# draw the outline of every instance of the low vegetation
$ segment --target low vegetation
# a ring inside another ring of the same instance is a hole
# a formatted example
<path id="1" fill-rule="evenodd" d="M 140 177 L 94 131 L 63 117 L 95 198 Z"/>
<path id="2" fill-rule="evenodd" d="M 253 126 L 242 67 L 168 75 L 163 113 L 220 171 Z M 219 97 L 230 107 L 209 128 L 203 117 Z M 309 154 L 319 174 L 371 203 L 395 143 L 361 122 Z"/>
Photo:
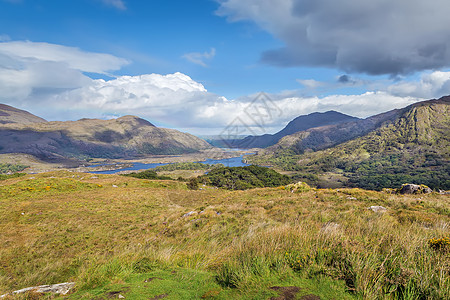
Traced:
<path id="1" fill-rule="evenodd" d="M 345 139 L 349 129 L 343 132 L 344 136 L 343 140 L 337 144 L 328 145 L 324 142 L 330 139 L 326 135 L 311 141 L 314 135 L 300 134 L 272 148 L 262 151 L 257 155 L 247 157 L 250 162 L 261 165 L 270 165 L 280 170 L 289 172 L 299 179 L 306 174 L 315 174 L 317 178 L 304 178 L 311 184 L 320 187 L 336 186 L 336 182 L 323 180 L 330 173 L 340 175 L 341 179 L 340 185 L 343 186 L 377 190 L 396 187 L 407 182 L 413 182 L 419 184 L 424 184 L 435 190 L 441 189 L 450 190 L 450 137 L 449 133 L 450 121 L 448 98 L 437 101 L 423 102 L 398 111 L 398 115 L 392 120 L 382 123 L 381 126 L 357 138 Z M 309 143 L 316 144 L 316 148 L 309 146 L 305 139 L 310 139 Z M 324 133 L 333 135 L 336 131 L 328 131 Z"/>
<path id="2" fill-rule="evenodd" d="M 0 294 L 30 286 L 71 281 L 77 282 L 75 288 L 65 299 L 105 299 L 123 297 L 131 299 L 277 299 L 290 293 L 298 298 L 315 295 L 325 299 L 450 299 L 449 225 L 450 221 L 449 196 L 435 193 L 420 195 L 401 195 L 355 189 L 314 189 L 305 184 L 285 185 L 273 188 L 258 188 L 242 191 L 219 189 L 188 190 L 186 183 L 166 180 L 139 180 L 132 177 L 64 172 L 55 172 L 9 179 L 0 183 Z M 375 212 L 367 208 L 379 205 L 387 209 L 383 212 Z M 33 299 L 31 294 L 22 299 Z"/>
<path id="3" fill-rule="evenodd" d="M 206 184 L 210 184 L 214 186 L 232 190 L 243 190 L 252 188 L 273 187 L 284 185 L 290 183 L 290 178 L 271 169 L 254 165 L 241 167 L 226 167 L 216 168 L 204 175 L 199 177 L 198 181 Z"/>
<path id="4" fill-rule="evenodd" d="M 122 176 L 135 177 L 133 178 L 144 179 L 154 179 L 165 180 L 169 180 L 172 178 L 165 176 L 161 176 L 157 174 L 158 173 L 152 170 L 144 170 L 146 171 L 127 173 L 129 174 L 122 174 Z"/>
<path id="5" fill-rule="evenodd" d="M 18 164 L 0 163 L 0 174 L 14 173 L 23 171 L 24 170 L 30 166 Z"/>

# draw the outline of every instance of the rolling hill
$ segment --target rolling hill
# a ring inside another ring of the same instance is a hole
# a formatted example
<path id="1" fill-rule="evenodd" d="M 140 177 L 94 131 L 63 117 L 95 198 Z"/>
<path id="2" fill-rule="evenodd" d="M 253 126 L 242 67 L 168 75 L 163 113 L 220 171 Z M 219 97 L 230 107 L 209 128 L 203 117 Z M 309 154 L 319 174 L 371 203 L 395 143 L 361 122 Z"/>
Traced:
<path id="1" fill-rule="evenodd" d="M 31 154 L 41 159 L 50 160 L 69 158 L 85 158 L 90 157 L 113 158 L 127 158 L 150 154 L 164 155 L 188 153 L 211 147 L 208 143 L 192 135 L 172 129 L 159 128 L 147 121 L 134 116 L 126 116 L 116 119 L 109 120 L 89 119 L 82 119 L 77 121 L 53 122 L 48 122 L 29 113 L 21 111 L 16 119 L 11 116 L 0 116 L 0 143 L 0 153 L 22 153 Z"/>

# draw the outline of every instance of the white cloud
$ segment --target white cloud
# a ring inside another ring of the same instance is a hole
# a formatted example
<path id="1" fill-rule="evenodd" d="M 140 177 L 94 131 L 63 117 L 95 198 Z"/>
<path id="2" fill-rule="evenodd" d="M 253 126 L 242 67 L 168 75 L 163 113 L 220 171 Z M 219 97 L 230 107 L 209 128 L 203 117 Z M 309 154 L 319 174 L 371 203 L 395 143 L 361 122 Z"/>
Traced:
<path id="1" fill-rule="evenodd" d="M 107 5 L 112 6 L 120 10 L 125 10 L 127 9 L 125 3 L 121 0 L 102 0 L 103 3 Z"/>
<path id="2" fill-rule="evenodd" d="M 415 82 L 406 81 L 402 81 L 393 85 L 388 87 L 387 91 L 392 94 L 401 97 L 413 95 L 413 96 L 427 99 L 441 96 L 450 94 L 450 72 L 435 71 L 435 72 L 428 73 L 422 74 L 420 80 Z"/>
<path id="3" fill-rule="evenodd" d="M 119 70 L 121 67 L 130 63 L 128 60 L 108 54 L 88 52 L 83 51 L 77 48 L 53 44 L 25 41 L 0 42 L 0 55 L 8 56 L 12 59 L 21 62 L 25 64 L 29 62 L 38 61 L 44 61 L 62 63 L 66 64 L 69 68 L 85 72 L 106 74 L 109 71 Z"/>
<path id="4" fill-rule="evenodd" d="M 324 83 L 313 79 L 297 79 L 297 82 L 304 86 L 308 88 L 314 89 L 323 85 L 324 85 Z"/>
<path id="5" fill-rule="evenodd" d="M 128 61 L 108 54 L 85 52 L 77 48 L 45 43 L 37 43 L 26 41 L 12 41 L 10 42 L 0 42 L 0 101 L 22 101 L 45 91 L 46 95 L 52 91 L 59 92 L 63 89 L 73 89 L 85 86 L 91 82 L 90 78 L 83 74 L 83 72 L 89 72 L 105 74 L 110 71 L 117 70 L 128 63 Z"/>
<path id="6" fill-rule="evenodd" d="M 163 75 L 159 74 L 146 74 L 139 76 L 119 76 L 113 80 L 91 79 L 82 73 L 88 71 L 102 73 L 119 68 L 128 61 L 106 54 L 85 52 L 79 49 L 43 43 L 21 42 L 0 43 L 0 103 L 4 103 L 24 109 L 50 120 L 72 120 L 85 117 L 96 118 L 107 118 L 129 114 L 145 118 L 154 123 L 178 129 L 188 128 L 195 133 L 219 133 L 238 117 L 242 125 L 257 133 L 274 133 L 295 117 L 317 111 L 335 110 L 358 117 L 364 117 L 402 107 L 418 101 L 450 94 L 450 72 L 433 72 L 425 74 L 416 81 L 402 81 L 380 87 L 359 95 L 331 95 L 323 97 L 311 97 L 299 96 L 299 91 L 288 91 L 269 95 L 271 100 L 266 103 L 260 101 L 252 102 L 258 94 L 244 96 L 230 100 L 224 97 L 210 92 L 200 83 L 181 73 Z M 245 111 L 259 114 L 264 118 L 264 128 L 258 127 L 257 118 Z M 304 80 L 303 83 L 312 87 L 323 84 L 314 80 Z M 351 78 L 345 78 L 345 82 L 358 80 Z M 273 111 L 264 111 L 269 106 Z M 37 50 L 32 51 L 27 46 Z"/>
<path id="7" fill-rule="evenodd" d="M 210 61 L 216 54 L 216 52 L 215 48 L 211 48 L 209 52 L 199 53 L 200 52 L 195 52 L 184 54 L 183 57 L 184 58 L 191 62 L 199 65 L 204 67 L 208 67 L 206 61 Z"/>

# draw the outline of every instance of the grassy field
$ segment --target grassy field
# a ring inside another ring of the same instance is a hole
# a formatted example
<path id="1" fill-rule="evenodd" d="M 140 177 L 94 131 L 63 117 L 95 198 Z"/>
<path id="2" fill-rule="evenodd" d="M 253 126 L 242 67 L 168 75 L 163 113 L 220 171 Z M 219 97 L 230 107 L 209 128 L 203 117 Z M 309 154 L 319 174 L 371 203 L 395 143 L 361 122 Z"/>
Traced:
<path id="1" fill-rule="evenodd" d="M 184 182 L 143 180 L 115 175 L 94 175 L 61 171 L 21 177 L 0 181 L 0 294 L 30 286 L 76 281 L 75 289 L 65 299 L 113 299 L 122 296 L 126 299 L 320 299 L 401 299 L 450 299 L 450 242 L 445 238 L 450 236 L 450 196 L 437 194 L 401 196 L 357 189 L 303 189 L 294 193 L 283 187 L 235 191 L 207 188 L 200 190 L 188 190 Z M 20 299 L 51 299 L 57 296 L 28 294 L 16 297 Z M 388 209 L 384 214 L 367 209 L 373 205 L 380 205 Z"/>

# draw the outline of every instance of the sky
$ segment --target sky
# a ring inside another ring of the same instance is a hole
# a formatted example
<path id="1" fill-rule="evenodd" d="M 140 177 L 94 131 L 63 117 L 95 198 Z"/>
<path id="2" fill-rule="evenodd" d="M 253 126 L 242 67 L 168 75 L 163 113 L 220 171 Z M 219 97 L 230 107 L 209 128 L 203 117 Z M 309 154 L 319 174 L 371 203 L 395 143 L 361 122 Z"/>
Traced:
<path id="1" fill-rule="evenodd" d="M 450 1 L 446 0 L 200 0 L 191 1 L 170 0 L 0 0 L 0 102 L 25 110 L 51 121 L 90 118 L 109 119 L 131 114 L 144 118 L 158 126 L 177 129 L 199 135 L 220 134 L 254 134 L 275 133 L 299 115 L 332 110 L 363 118 L 417 102 L 450 94 L 450 17 Z"/>

